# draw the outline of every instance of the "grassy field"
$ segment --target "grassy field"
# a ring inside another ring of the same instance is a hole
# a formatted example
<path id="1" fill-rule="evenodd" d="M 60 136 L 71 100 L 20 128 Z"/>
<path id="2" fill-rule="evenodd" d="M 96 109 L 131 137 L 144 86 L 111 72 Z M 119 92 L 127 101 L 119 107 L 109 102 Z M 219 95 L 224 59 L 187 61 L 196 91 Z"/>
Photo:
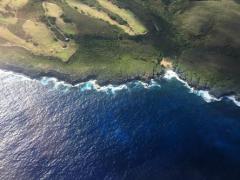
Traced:
<path id="1" fill-rule="evenodd" d="M 29 2 L 25 0 L 10 1 L 1 1 L 1 8 L 5 10 L 5 14 L 7 10 L 9 13 L 13 11 L 16 13 L 7 15 L 2 14 L 0 20 L 0 37 L 7 42 L 0 45 L 3 46 L 12 47 L 17 46 L 23 48 L 37 55 L 50 56 L 57 58 L 65 62 L 68 61 L 71 56 L 75 53 L 77 49 L 77 45 L 73 41 L 69 42 L 65 42 L 58 39 L 54 33 L 43 23 L 36 18 L 32 18 L 31 20 L 20 17 L 17 16 L 17 11 L 24 7 Z M 57 5 L 51 4 L 48 12 L 51 15 L 61 15 L 60 9 Z M 69 30 L 69 27 L 64 25 L 66 24 L 62 21 L 59 21 L 64 23 L 62 26 L 68 30 Z M 18 33 L 12 32 L 11 29 L 18 29 Z M 45 7 L 47 3 L 43 2 L 43 6 Z M 54 8 L 55 14 L 51 8 Z M 10 29 L 10 25 L 16 25 L 11 27 Z M 23 23 L 17 23 L 21 21 Z"/>
<path id="2" fill-rule="evenodd" d="M 125 15 L 123 19 L 127 19 L 126 20 L 129 24 L 130 22 L 129 26 L 120 24 L 120 23 L 110 17 L 109 14 L 101 10 L 102 9 L 99 10 L 94 7 L 91 7 L 85 4 L 75 0 L 69 0 L 65 1 L 74 9 L 76 9 L 78 12 L 94 18 L 102 20 L 110 24 L 111 25 L 116 26 L 121 29 L 126 33 L 130 35 L 137 35 L 145 33 L 146 31 L 139 21 L 135 19 L 134 18 L 130 12 L 119 9 L 118 7 L 109 2 L 105 2 L 99 1 L 101 5 L 106 8 L 121 16 L 124 14 Z"/>
<path id="3" fill-rule="evenodd" d="M 0 15 L 0 25 L 4 25 L 5 26 L 12 24 L 16 24 L 18 20 L 17 18 L 13 17 L 4 17 Z"/>
<path id="4" fill-rule="evenodd" d="M 60 58 L 64 62 L 68 61 L 70 57 L 74 54 L 77 49 L 77 45 L 76 44 L 72 42 L 68 42 L 68 43 L 58 40 L 53 39 L 55 38 L 55 37 L 51 31 L 49 31 L 49 30 L 45 24 L 28 20 L 23 24 L 23 29 L 25 32 L 30 38 L 27 42 L 31 43 L 36 46 L 35 48 L 41 53 L 44 55 L 48 56 L 52 56 Z"/>
<path id="5" fill-rule="evenodd" d="M 240 75 L 240 55 L 239 51 L 240 45 L 240 5 L 231 0 L 225 0 L 221 1 L 198 1 L 189 3 L 191 8 L 176 16 L 176 24 L 185 35 L 190 44 L 190 48 L 185 49 L 179 59 L 179 67 L 188 72 L 187 77 L 194 80 L 199 79 L 203 82 L 215 86 L 216 88 L 223 89 L 227 87 L 231 90 L 239 93 Z"/>
<path id="6" fill-rule="evenodd" d="M 138 77 L 153 76 L 153 69 L 156 69 L 155 74 L 161 70 L 160 67 L 156 68 L 156 62 L 159 58 L 158 53 L 153 47 L 148 45 L 142 46 L 141 44 L 135 43 L 131 41 L 126 40 L 119 45 L 118 41 L 104 40 L 94 40 L 90 42 L 88 39 L 85 39 L 77 52 L 71 59 L 67 64 L 53 59 L 50 60 L 43 57 L 34 55 L 23 49 L 16 47 L 9 48 L 7 47 L 1 47 L 0 52 L 2 55 L 0 62 L 0 66 L 5 64 L 4 59 L 7 59 L 8 64 L 12 64 L 14 66 L 20 67 L 27 72 L 32 70 L 33 71 L 46 72 L 55 71 L 64 74 L 68 75 L 74 79 L 83 79 L 89 76 L 95 76 L 99 81 L 120 82 L 125 79 L 133 78 Z"/>
<path id="7" fill-rule="evenodd" d="M 0 3 L 0 12 L 9 12 L 9 11 L 13 12 L 21 8 L 27 4 L 28 2 L 28 0 L 1 0 Z"/>
<path id="8" fill-rule="evenodd" d="M 55 18 L 55 22 L 54 22 L 53 26 L 57 26 L 55 27 L 60 28 L 60 31 L 64 31 L 62 32 L 68 34 L 72 35 L 76 35 L 78 31 L 75 24 L 74 24 L 70 22 L 66 23 L 63 18 L 62 18 L 64 14 L 63 9 L 56 4 L 55 3 L 47 2 L 44 2 L 42 3 L 45 14 L 47 17 L 51 17 Z"/>
<path id="9" fill-rule="evenodd" d="M 113 13 L 117 14 L 119 16 L 124 20 L 125 20 L 131 29 L 134 33 L 134 35 L 140 35 L 148 33 L 146 28 L 135 16 L 130 10 L 125 10 L 127 9 L 120 8 L 116 5 L 107 0 L 97 0 L 101 6 L 107 9 Z"/>
<path id="10" fill-rule="evenodd" d="M 0 65 L 5 64 L 43 71 L 49 71 L 54 70 L 61 73 L 79 77 L 85 77 L 89 75 L 96 75 L 98 79 L 125 79 L 131 77 L 152 75 L 156 69 L 159 73 L 161 65 L 169 67 L 174 66 L 180 71 L 184 72 L 184 76 L 190 81 L 200 85 L 223 89 L 227 87 L 231 90 L 240 94 L 240 68 L 240 5 L 239 0 L 200 1 L 194 0 L 130 0 L 47 0 L 43 1 L 11 0 L 2 0 L 0 4 Z M 169 61 L 162 61 L 162 57 Z M 173 60 L 170 64 L 169 59 Z"/>
<path id="11" fill-rule="evenodd" d="M 95 75 L 98 79 L 103 81 L 107 79 L 118 80 L 142 76 L 151 76 L 161 70 L 157 65 L 161 57 L 157 50 L 150 44 L 142 44 L 133 40 L 128 40 L 128 36 L 133 36 L 145 32 L 144 25 L 143 27 L 138 19 L 128 10 L 123 10 L 112 4 L 112 7 L 104 7 L 97 9 L 81 2 L 67 0 L 67 1 L 50 1 L 38 2 L 34 3 L 30 2 L 17 11 L 16 16 L 14 15 L 15 21 L 7 21 L 11 16 L 4 17 L 5 22 L 0 25 L 0 53 L 3 54 L 0 60 L 0 65 L 6 65 L 19 66 L 24 69 L 29 69 L 34 71 L 47 72 L 52 70 L 61 73 L 76 77 L 86 77 L 90 75 Z M 115 19 L 110 18 L 112 8 L 117 8 L 118 12 Z M 126 19 L 126 24 L 122 25 L 118 22 L 121 18 Z M 119 39 L 120 34 L 124 39 Z M 59 37 L 59 32 L 63 39 Z"/>

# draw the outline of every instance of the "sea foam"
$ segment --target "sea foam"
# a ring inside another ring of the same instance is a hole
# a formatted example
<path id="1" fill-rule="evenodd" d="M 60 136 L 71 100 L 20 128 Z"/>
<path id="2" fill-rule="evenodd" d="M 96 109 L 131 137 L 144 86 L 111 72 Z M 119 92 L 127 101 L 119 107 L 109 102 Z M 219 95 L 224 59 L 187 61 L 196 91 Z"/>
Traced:
<path id="1" fill-rule="evenodd" d="M 2 70 L 0 68 L 0 74 L 2 78 L 2 80 L 10 82 L 12 81 L 16 81 L 17 78 L 19 81 L 34 81 L 34 80 L 27 76 L 20 74 L 10 71 Z"/>
<path id="2" fill-rule="evenodd" d="M 174 78 L 178 80 L 180 82 L 184 84 L 184 86 L 188 88 L 190 93 L 193 93 L 197 95 L 202 97 L 207 103 L 209 103 L 217 101 L 221 101 L 223 98 L 224 97 L 218 98 L 217 98 L 210 94 L 209 91 L 203 90 L 197 90 L 190 86 L 187 82 L 180 78 L 178 74 L 172 70 L 167 70 L 164 76 L 165 79 L 170 80 Z M 240 102 L 236 100 L 236 97 L 234 96 L 226 96 L 226 98 L 230 100 L 236 105 L 240 107 Z"/>
<path id="3" fill-rule="evenodd" d="M 150 89 L 155 87 L 159 88 L 161 87 L 159 83 L 152 79 L 149 83 L 147 83 L 140 81 L 135 81 L 124 84 L 119 85 L 115 85 L 109 84 L 104 86 L 100 86 L 97 82 L 96 80 L 90 80 L 86 82 L 81 83 L 74 85 L 69 84 L 63 81 L 59 81 L 58 79 L 50 77 L 42 77 L 40 81 L 42 85 L 46 86 L 50 85 L 51 86 L 55 89 L 62 90 L 66 92 L 72 88 L 77 88 L 81 91 L 80 92 L 90 91 L 93 90 L 99 92 L 104 92 L 108 94 L 114 94 L 119 91 L 126 90 L 130 90 L 130 87 L 134 86 L 135 87 L 139 88 Z"/>
<path id="4" fill-rule="evenodd" d="M 172 70 L 167 70 L 164 76 L 165 79 L 170 80 L 174 78 L 176 79 L 183 84 L 184 84 L 184 86 L 188 88 L 190 93 L 193 93 L 199 96 L 200 96 L 208 103 L 216 101 L 221 101 L 222 99 L 223 98 L 219 98 L 219 99 L 210 94 L 209 93 L 208 91 L 204 90 L 197 90 L 190 86 L 187 82 L 180 78 L 178 74 Z"/>
<path id="5" fill-rule="evenodd" d="M 228 96 L 227 98 L 233 102 L 235 104 L 240 107 L 240 101 L 237 101 L 235 96 Z"/>
<path id="6" fill-rule="evenodd" d="M 151 79 L 149 83 L 144 82 L 140 81 L 135 81 L 124 84 L 119 85 L 115 85 L 109 84 L 110 85 L 101 86 L 98 84 L 96 80 L 91 80 L 74 85 L 68 83 L 64 81 L 61 81 L 56 78 L 52 77 L 43 77 L 38 81 L 35 79 L 31 79 L 30 77 L 17 73 L 11 71 L 1 70 L 0 69 L 0 74 L 4 81 L 10 82 L 12 81 L 13 82 L 17 80 L 22 81 L 31 81 L 40 82 L 42 85 L 46 86 L 50 85 L 51 86 L 55 89 L 62 90 L 63 92 L 67 92 L 72 88 L 78 88 L 82 92 L 94 90 L 100 92 L 104 92 L 108 94 L 114 94 L 119 91 L 125 90 L 129 90 L 129 92 L 131 87 L 133 86 L 139 88 L 150 89 L 156 87 L 156 88 L 160 88 L 161 86 L 158 82 L 152 79 Z M 167 70 L 163 77 L 164 79 L 169 80 L 175 79 L 182 83 L 184 86 L 188 88 L 190 93 L 193 93 L 201 97 L 208 103 L 219 101 L 220 101 L 224 98 L 217 98 L 210 94 L 209 91 L 203 90 L 197 90 L 190 86 L 187 82 L 180 78 L 178 74 L 172 70 Z M 240 107 L 240 101 L 237 101 L 236 97 L 234 96 L 226 96 L 226 98 L 233 102 L 236 105 Z"/>

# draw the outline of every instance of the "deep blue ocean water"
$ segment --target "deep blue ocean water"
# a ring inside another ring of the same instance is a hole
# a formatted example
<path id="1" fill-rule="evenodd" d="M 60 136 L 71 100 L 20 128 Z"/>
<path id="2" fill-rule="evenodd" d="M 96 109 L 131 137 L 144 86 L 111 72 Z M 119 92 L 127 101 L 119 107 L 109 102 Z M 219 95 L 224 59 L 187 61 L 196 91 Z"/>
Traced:
<path id="1" fill-rule="evenodd" d="M 13 74 L 0 71 L 0 179 L 22 179 L 26 180 L 35 179 L 45 179 L 116 180 L 121 179 L 142 180 L 240 180 L 240 108 L 231 101 L 227 99 L 210 103 L 205 102 L 203 98 L 192 93 L 180 82 L 175 79 L 168 80 L 164 79 L 154 81 L 148 85 L 136 81 L 116 88 L 105 87 L 96 90 L 91 83 L 86 83 L 73 87 L 58 82 L 54 79 L 44 78 L 40 80 L 32 80 Z"/>

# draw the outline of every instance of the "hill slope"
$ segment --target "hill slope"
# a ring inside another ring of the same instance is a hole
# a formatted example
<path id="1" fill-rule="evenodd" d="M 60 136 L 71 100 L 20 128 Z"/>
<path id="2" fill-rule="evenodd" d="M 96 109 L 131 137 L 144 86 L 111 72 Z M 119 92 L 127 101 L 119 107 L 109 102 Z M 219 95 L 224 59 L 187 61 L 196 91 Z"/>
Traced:
<path id="1" fill-rule="evenodd" d="M 211 88 L 213 94 L 220 96 L 224 93 L 234 93 L 240 96 L 240 50 L 240 4 L 238 0 L 133 0 L 49 0 L 42 1 L 21 0 L 2 0 L 0 4 L 0 67 L 14 69 L 30 75 L 49 74 L 56 75 L 60 78 L 73 82 L 79 81 L 94 77 L 101 82 L 112 82 L 116 83 L 135 78 L 149 78 L 161 74 L 163 69 L 161 65 L 162 58 L 166 57 L 170 59 L 181 76 L 199 88 Z"/>

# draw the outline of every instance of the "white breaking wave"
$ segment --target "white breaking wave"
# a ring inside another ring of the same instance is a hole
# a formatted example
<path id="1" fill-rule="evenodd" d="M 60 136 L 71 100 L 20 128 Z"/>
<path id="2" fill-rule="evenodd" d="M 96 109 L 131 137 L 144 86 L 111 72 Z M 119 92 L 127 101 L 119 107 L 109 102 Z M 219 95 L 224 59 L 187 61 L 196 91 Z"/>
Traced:
<path id="1" fill-rule="evenodd" d="M 237 101 L 235 96 L 228 96 L 228 100 L 229 99 L 235 103 L 233 104 L 235 104 L 240 107 L 240 101 Z"/>
<path id="2" fill-rule="evenodd" d="M 154 87 L 160 88 L 161 86 L 159 83 L 152 79 L 149 83 L 147 83 L 140 81 L 136 81 L 125 84 L 119 85 L 114 85 L 110 84 L 105 86 L 102 86 L 98 85 L 96 80 L 92 80 L 74 85 L 64 82 L 66 81 L 61 81 L 56 78 L 52 77 L 42 77 L 39 81 L 31 78 L 27 76 L 10 71 L 2 70 L 0 68 L 0 74 L 3 80 L 9 82 L 13 81 L 12 82 L 16 81 L 16 77 L 19 81 L 31 81 L 40 82 L 43 86 L 52 85 L 54 89 L 60 89 L 66 92 L 72 88 L 79 88 L 81 92 L 93 90 L 100 92 L 102 92 L 114 94 L 119 91 L 124 90 L 129 90 L 129 86 L 141 87 L 146 89 L 150 89 Z M 190 86 L 187 82 L 180 78 L 178 74 L 172 70 L 167 70 L 163 78 L 168 80 L 175 79 L 184 84 L 184 86 L 188 88 L 190 93 L 193 93 L 197 95 L 202 97 L 207 103 L 209 103 L 217 101 L 220 101 L 224 98 L 217 98 L 210 94 L 209 91 L 203 90 L 197 90 Z M 235 96 L 227 96 L 226 98 L 230 100 L 236 105 L 240 107 L 240 101 L 237 101 Z"/>
<path id="3" fill-rule="evenodd" d="M 208 91 L 204 90 L 196 90 L 187 83 L 187 82 L 180 78 L 178 74 L 172 70 L 167 70 L 164 76 L 165 79 L 170 80 L 174 78 L 178 80 L 179 81 L 184 84 L 184 86 L 188 88 L 190 91 L 188 92 L 193 93 L 199 96 L 200 96 L 208 103 L 216 101 L 221 101 L 222 99 L 223 98 L 219 98 L 219 99 L 215 97 L 210 94 L 209 93 Z"/>
<path id="4" fill-rule="evenodd" d="M 71 88 L 79 88 L 79 89 L 81 92 L 94 90 L 98 92 L 104 92 L 108 94 L 114 94 L 119 91 L 124 90 L 129 90 L 129 86 L 134 84 L 137 87 L 141 87 L 147 89 L 149 89 L 155 87 L 160 87 L 160 83 L 159 85 L 155 80 L 151 80 L 150 83 L 140 82 L 142 81 L 137 81 L 130 83 L 118 85 L 114 85 L 110 84 L 109 85 L 101 86 L 99 84 L 98 85 L 96 80 L 90 80 L 86 82 L 81 83 L 74 85 L 69 84 L 63 81 L 59 81 L 59 80 L 55 78 L 43 77 L 40 81 L 42 85 L 46 86 L 49 85 L 53 85 L 54 87 L 54 89 L 62 89 L 65 91 L 70 89 Z"/>
<path id="5" fill-rule="evenodd" d="M 14 81 L 16 80 L 16 76 L 20 81 L 33 81 L 33 79 L 31 79 L 31 78 L 21 74 L 15 73 L 11 71 L 1 70 L 0 68 L 0 74 L 3 80 L 7 80 L 9 82 Z"/>
<path id="6" fill-rule="evenodd" d="M 165 79 L 170 80 L 174 78 L 178 80 L 179 81 L 184 84 L 184 86 L 188 88 L 190 91 L 190 93 L 193 93 L 197 95 L 202 97 L 207 103 L 209 103 L 217 101 L 220 101 L 224 98 L 217 98 L 210 94 L 209 91 L 203 90 L 197 90 L 190 86 L 187 82 L 180 78 L 178 74 L 172 70 L 167 70 L 164 76 Z M 240 102 L 236 100 L 236 97 L 234 96 L 226 96 L 226 98 L 228 98 L 230 100 L 236 105 L 240 107 Z"/>

